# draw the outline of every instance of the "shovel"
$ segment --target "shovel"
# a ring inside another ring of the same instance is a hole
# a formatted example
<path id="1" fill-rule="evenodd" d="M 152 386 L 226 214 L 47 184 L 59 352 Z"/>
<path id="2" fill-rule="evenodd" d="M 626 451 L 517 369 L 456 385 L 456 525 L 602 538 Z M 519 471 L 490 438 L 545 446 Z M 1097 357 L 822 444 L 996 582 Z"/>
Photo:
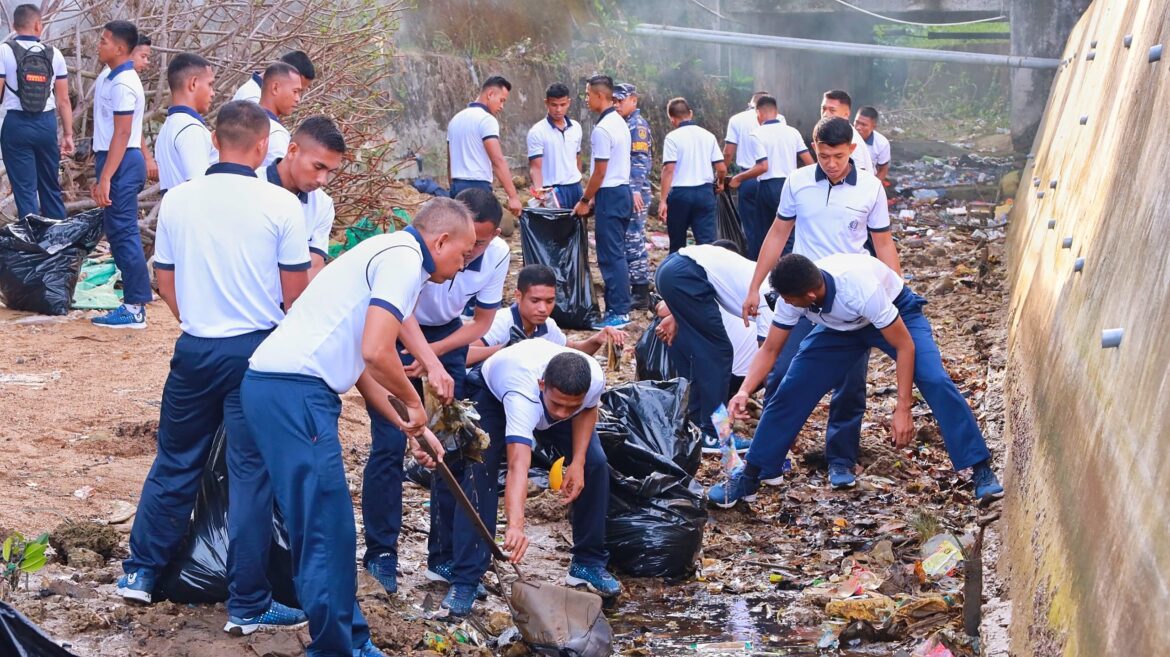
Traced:
<path id="1" fill-rule="evenodd" d="M 613 631 L 602 612 L 602 597 L 590 592 L 526 579 L 517 564 L 512 564 L 518 579 L 511 584 L 509 596 L 505 599 L 522 638 L 538 653 L 550 657 L 610 657 L 612 653 Z M 490 548 L 495 559 L 507 563 L 509 558 L 496 543 L 494 537 L 475 510 L 458 481 L 427 440 L 422 439 L 417 441 L 425 453 L 436 462 L 436 468 L 463 511 L 471 520 L 481 537 Z M 409 417 L 404 402 L 390 395 L 389 402 L 404 420 Z"/>

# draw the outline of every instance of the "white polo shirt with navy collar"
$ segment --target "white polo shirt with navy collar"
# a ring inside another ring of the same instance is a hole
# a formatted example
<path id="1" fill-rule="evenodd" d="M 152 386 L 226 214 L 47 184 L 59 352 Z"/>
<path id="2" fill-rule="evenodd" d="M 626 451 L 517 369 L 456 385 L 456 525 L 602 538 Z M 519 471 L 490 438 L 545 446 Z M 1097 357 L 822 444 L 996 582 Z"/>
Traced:
<path id="1" fill-rule="evenodd" d="M 547 116 L 530 127 L 527 137 L 528 158 L 530 162 L 538 158 L 541 158 L 541 170 L 544 186 L 572 185 L 580 182 L 582 177 L 578 163 L 578 155 L 580 151 L 583 135 L 580 123 L 575 123 L 566 116 L 564 129 L 559 127 Z"/>
<path id="2" fill-rule="evenodd" d="M 262 166 L 267 166 L 276 160 L 284 157 L 287 153 L 289 145 L 291 142 L 291 135 L 289 131 L 281 122 L 278 116 L 266 108 L 264 110 L 268 116 L 270 128 L 268 150 Z"/>
<path id="3" fill-rule="evenodd" d="M 205 175 L 175 188 L 161 200 L 156 234 L 154 267 L 174 272 L 181 331 L 199 338 L 226 338 L 274 328 L 283 320 L 280 271 L 303 271 L 309 268 L 309 256 L 300 209 L 292 196 L 258 179 L 250 167 L 232 163 L 221 163 L 210 166 Z"/>
<path id="4" fill-rule="evenodd" d="M 793 252 L 815 260 L 835 254 L 867 253 L 864 246 L 869 232 L 885 232 L 891 230 L 885 191 L 880 181 L 874 176 L 853 166 L 847 176 L 839 183 L 833 185 L 819 165 L 814 164 L 799 168 L 789 177 L 781 193 L 777 216 L 781 220 L 797 222 L 795 226 L 796 235 Z"/>
<path id="5" fill-rule="evenodd" d="M 906 286 L 899 275 L 879 260 L 866 254 L 838 254 L 819 259 L 815 263 L 821 270 L 825 286 L 825 296 L 821 303 L 805 308 L 797 308 L 780 299 L 777 304 L 773 325 L 790 331 L 802 317 L 816 324 L 838 331 L 856 331 L 871 325 L 880 330 L 888 327 L 898 318 L 899 312 L 894 302 Z"/>
<path id="6" fill-rule="evenodd" d="M 856 168 L 862 171 L 873 174 L 875 170 L 869 150 L 865 142 L 861 137 L 858 131 L 854 128 L 852 142 L 856 146 L 851 156 Z"/>
<path id="7" fill-rule="evenodd" d="M 786 179 L 799 166 L 797 158 L 802 153 L 807 153 L 808 149 L 801 135 L 796 129 L 782 123 L 776 118 L 762 124 L 754 131 L 749 139 L 749 148 L 757 163 L 766 159 L 768 163 L 768 170 L 758 178 L 759 180 Z"/>
<path id="8" fill-rule="evenodd" d="M 752 153 L 746 149 L 747 143 L 751 134 L 759 125 L 758 116 L 755 108 L 750 108 L 732 115 L 728 122 L 727 132 L 724 140 L 726 144 L 736 145 L 735 165 L 744 170 L 749 169 L 756 163 Z"/>
<path id="9" fill-rule="evenodd" d="M 391 313 L 400 321 L 411 315 L 423 285 L 435 271 L 434 261 L 421 235 L 411 226 L 401 231 L 373 236 L 339 257 L 312 280 L 281 324 L 257 349 L 250 360 L 250 368 L 260 372 L 298 374 L 319 378 L 340 395 L 354 385 L 365 368 L 362 352 L 362 340 L 367 312 L 372 306 Z M 266 188 L 273 189 L 271 184 L 265 183 Z M 291 195 L 286 197 L 295 204 Z"/>
<path id="10" fill-rule="evenodd" d="M 259 103 L 262 91 L 263 79 L 261 73 L 253 71 L 250 76 L 236 91 L 231 100 L 234 101 L 240 100 Z"/>
<path id="11" fill-rule="evenodd" d="M 665 136 L 663 148 L 663 165 L 671 164 L 675 165 L 671 188 L 700 186 L 714 183 L 714 164 L 723 162 L 723 156 L 716 138 L 712 133 L 690 121 L 682 121 L 678 127 Z"/>
<path id="12" fill-rule="evenodd" d="M 877 130 L 873 130 L 869 139 L 863 140 L 871 157 L 871 160 L 876 167 L 885 165 L 890 163 L 891 157 L 889 140 Z"/>
<path id="13" fill-rule="evenodd" d="M 210 130 L 201 114 L 191 107 L 179 105 L 171 107 L 155 141 L 155 159 L 158 165 L 160 186 L 163 191 L 167 191 L 184 182 L 203 175 L 211 164 L 217 161 L 218 155 L 212 143 Z"/>
<path id="14" fill-rule="evenodd" d="M 610 188 L 628 185 L 630 181 L 632 141 L 628 125 L 615 108 L 611 107 L 602 112 L 591 134 L 591 172 L 596 169 L 597 162 L 607 162 L 607 168 L 600 188 Z"/>
<path id="15" fill-rule="evenodd" d="M 414 314 L 421 326 L 443 326 L 459 318 L 468 302 L 474 297 L 476 307 L 488 310 L 498 309 L 502 305 L 503 291 L 510 264 L 511 252 L 507 243 L 499 237 L 494 237 L 484 253 L 467 265 L 450 280 L 443 283 L 428 282 L 423 286 Z"/>
<path id="16" fill-rule="evenodd" d="M 331 197 L 322 188 L 309 192 L 299 192 L 294 194 L 300 203 L 307 235 L 309 251 L 327 260 L 330 236 L 335 218 L 335 206 Z M 256 171 L 257 176 L 287 191 L 284 187 L 278 171 L 278 164 L 284 158 L 280 158 L 267 166 L 263 166 Z"/>
<path id="17" fill-rule="evenodd" d="M 133 66 L 133 60 L 129 60 L 112 69 L 104 69 L 98 76 L 94 85 L 94 115 L 93 148 L 97 153 L 109 151 L 114 131 L 114 116 L 132 116 L 131 129 L 127 144 L 127 148 L 140 148 L 142 141 L 142 123 L 145 106 L 145 96 L 141 81 Z"/>
<path id="18" fill-rule="evenodd" d="M 709 282 L 715 290 L 717 301 L 721 309 L 737 317 L 742 316 L 742 310 L 755 269 L 755 262 L 721 246 L 707 244 L 687 246 L 678 251 L 678 255 L 690 259 L 703 269 Z M 766 336 L 772 317 L 772 312 L 764 298 L 771 289 L 766 280 L 758 290 L 760 299 L 757 309 L 756 328 L 758 336 Z"/>
<path id="19" fill-rule="evenodd" d="M 473 102 L 454 116 L 449 123 L 447 129 L 447 138 L 450 155 L 450 169 L 452 179 L 492 182 L 493 178 L 492 165 L 484 144 L 489 139 L 499 139 L 500 131 L 498 120 L 483 103 Z"/>
<path id="20" fill-rule="evenodd" d="M 4 110 L 24 111 L 18 92 L 20 83 L 17 73 L 17 61 L 11 45 L 4 41 L 0 46 L 0 84 L 4 84 L 5 92 L 2 104 Z M 67 64 L 60 49 L 54 47 L 51 60 L 55 80 L 50 82 L 49 93 L 43 111 L 47 112 L 56 110 L 55 85 L 56 80 L 68 79 Z M 19 47 L 24 47 L 31 52 L 42 52 L 45 47 L 39 38 L 29 35 L 14 35 L 13 40 L 17 42 Z"/>
<path id="21" fill-rule="evenodd" d="M 482 368 L 483 378 L 489 390 L 503 405 L 506 417 L 505 443 L 535 446 L 534 431 L 547 429 L 561 422 L 569 422 L 572 416 L 558 422 L 548 415 L 539 384 L 550 360 L 561 353 L 571 353 L 583 358 L 589 363 L 591 381 L 582 406 L 574 416 L 586 409 L 597 407 L 605 387 L 605 377 L 596 359 L 567 347 L 557 345 L 547 340 L 525 340 L 497 352 L 485 361 Z"/>
<path id="22" fill-rule="evenodd" d="M 507 312 L 500 311 L 496 313 L 492 325 L 481 340 L 482 344 L 489 347 L 507 344 L 511 339 L 514 328 L 523 333 L 523 321 L 518 304 L 513 304 Z M 545 322 L 534 327 L 533 333 L 525 338 L 543 339 L 562 346 L 567 345 L 567 338 L 554 320 L 550 315 Z"/>

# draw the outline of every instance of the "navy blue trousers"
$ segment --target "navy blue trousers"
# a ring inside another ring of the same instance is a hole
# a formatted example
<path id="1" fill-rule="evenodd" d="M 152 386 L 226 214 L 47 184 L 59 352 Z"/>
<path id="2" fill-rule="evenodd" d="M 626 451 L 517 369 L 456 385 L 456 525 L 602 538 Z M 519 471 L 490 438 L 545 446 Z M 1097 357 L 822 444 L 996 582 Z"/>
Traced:
<path id="1" fill-rule="evenodd" d="M 848 370 L 855 366 L 866 350 L 876 347 L 894 359 L 897 353 L 876 328 L 871 325 L 857 331 L 838 331 L 818 326 L 805 338 L 775 394 L 768 398 L 746 460 L 763 470 L 770 471 L 780 466 L 808 417 L 824 394 L 839 384 Z M 905 288 L 894 302 L 913 340 L 916 348 L 914 382 L 934 414 L 954 469 L 961 470 L 989 459 L 990 454 L 972 411 L 945 369 L 929 322 L 920 309 L 927 301 Z"/>
<path id="2" fill-rule="evenodd" d="M 586 566 L 606 566 L 610 557 L 605 546 L 606 522 L 609 499 L 609 468 L 596 429 L 592 435 L 585 459 L 584 488 L 570 510 L 574 544 L 571 550 L 573 561 Z M 499 502 L 498 479 L 500 464 L 506 460 L 505 439 L 506 418 L 503 405 L 484 385 L 475 389 L 473 399 L 481 416 L 481 426 L 491 437 L 490 447 L 483 455 L 483 463 L 464 463 L 463 487 L 489 530 L 495 533 Z M 451 583 L 471 585 L 478 583 L 490 564 L 491 552 L 463 511 L 459 508 L 454 517 L 455 566 Z M 566 420 L 547 429 L 534 432 L 537 442 L 551 441 L 561 453 L 566 455 L 566 466 L 572 461 L 572 420 Z"/>
<path id="3" fill-rule="evenodd" d="M 747 251 L 744 255 L 752 260 L 757 260 L 760 248 L 766 235 L 767 228 L 762 232 L 758 232 L 756 219 L 757 213 L 757 201 L 759 186 L 759 181 L 756 177 L 745 181 L 740 185 L 737 195 L 737 209 L 745 235 Z"/>
<path id="4" fill-rule="evenodd" d="M 708 244 L 716 241 L 716 202 L 712 185 L 706 184 L 692 187 L 673 187 L 668 196 L 667 230 L 669 239 L 669 250 L 672 254 L 687 245 L 687 231 L 690 229 L 697 244 Z"/>
<path id="5" fill-rule="evenodd" d="M 12 189 L 19 218 L 31 213 L 51 218 L 64 219 L 66 215 L 59 178 L 60 160 L 60 148 L 57 136 L 57 115 L 55 111 L 37 112 L 27 112 L 9 109 L 5 117 L 0 132 L 0 149 Z"/>
<path id="6" fill-rule="evenodd" d="M 658 268 L 656 276 L 656 287 L 674 316 L 677 327 L 677 334 L 669 352 L 679 376 L 687 378 L 691 383 L 688 415 L 707 435 L 716 436 L 711 416 L 726 399 L 729 387 L 733 360 L 733 348 L 724 328 L 714 288 L 708 280 L 704 269 L 688 257 L 672 253 Z"/>
<path id="7" fill-rule="evenodd" d="M 451 198 L 454 198 L 457 194 L 465 189 L 474 188 L 492 192 L 492 186 L 491 182 L 485 181 L 460 179 L 456 179 L 452 181 L 450 192 Z"/>
<path id="8" fill-rule="evenodd" d="M 580 182 L 567 185 L 560 185 L 554 186 L 554 192 L 561 208 L 566 209 L 572 209 L 581 199 L 583 195 L 583 190 Z"/>
<path id="9" fill-rule="evenodd" d="M 122 280 L 124 302 L 131 304 L 146 304 L 153 299 L 138 223 L 138 195 L 142 190 L 146 180 L 146 170 L 144 158 L 139 148 L 128 148 L 111 181 L 110 194 L 111 205 L 104 210 L 104 230 Z M 96 175 L 100 178 L 106 162 L 107 152 L 99 150 L 96 154 Z"/>
<path id="10" fill-rule="evenodd" d="M 407 437 L 397 426 L 376 411 L 370 409 L 372 447 L 363 475 L 362 510 L 366 547 L 363 562 L 368 565 L 371 560 L 383 554 L 397 554 L 397 545 L 402 523 L 402 487 L 404 479 L 403 467 Z M 428 541 L 428 566 L 436 566 L 452 558 L 449 519 L 453 498 L 439 477 L 435 477 L 432 484 L 431 529 Z M 455 398 L 464 398 L 467 346 L 445 353 L 439 360 L 454 380 Z M 421 326 L 424 335 L 429 343 L 437 342 L 456 332 L 462 325 L 462 321 L 457 318 L 444 326 Z M 404 365 L 412 363 L 415 359 L 408 354 L 402 356 Z M 422 395 L 422 380 L 413 380 L 417 391 Z"/>
<path id="11" fill-rule="evenodd" d="M 775 178 L 759 182 L 759 192 L 757 198 L 756 216 L 754 220 L 759 234 L 760 244 L 755 247 L 755 251 L 757 258 L 759 249 L 776 218 L 781 194 L 786 181 L 784 178 Z M 795 236 L 795 228 L 791 231 L 783 252 L 786 255 L 792 252 Z"/>
<path id="12" fill-rule="evenodd" d="M 631 191 L 628 185 L 615 186 L 598 190 L 595 200 L 595 239 L 597 250 L 597 259 L 605 287 L 606 313 L 622 315 L 629 313 L 631 306 L 631 293 L 628 262 L 625 255 L 625 238 L 633 209 Z"/>
<path id="13" fill-rule="evenodd" d="M 304 375 L 259 373 L 248 369 L 240 389 L 250 444 L 241 447 L 246 452 L 259 454 L 264 473 L 255 473 L 243 481 L 259 481 L 265 473 L 273 494 L 283 514 L 290 545 L 296 594 L 308 618 L 311 643 L 305 653 L 312 657 L 349 657 L 369 639 L 369 629 L 356 603 L 357 577 L 354 556 L 356 549 L 356 530 L 338 434 L 338 420 L 341 409 L 341 398 L 319 378 Z M 234 486 L 230 494 L 249 492 Z M 272 525 L 270 516 L 264 523 L 266 529 Z"/>

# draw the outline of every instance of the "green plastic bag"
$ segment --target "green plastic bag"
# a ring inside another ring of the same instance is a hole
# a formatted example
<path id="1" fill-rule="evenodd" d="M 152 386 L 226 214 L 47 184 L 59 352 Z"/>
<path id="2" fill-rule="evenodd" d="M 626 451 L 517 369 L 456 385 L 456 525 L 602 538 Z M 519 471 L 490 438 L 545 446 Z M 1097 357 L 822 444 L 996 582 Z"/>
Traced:
<path id="1" fill-rule="evenodd" d="M 333 259 L 355 247 L 359 243 L 372 236 L 396 231 L 396 222 L 389 222 L 389 231 L 384 230 L 374 221 L 367 217 L 364 217 L 353 225 L 345 229 L 343 236 L 343 241 L 331 241 L 329 248 L 329 258 Z M 394 217 L 406 225 L 410 225 L 412 218 L 404 209 L 395 207 L 393 211 Z"/>
<path id="2" fill-rule="evenodd" d="M 115 290 L 115 284 L 121 278 L 112 259 L 104 260 L 98 260 L 86 259 L 82 265 L 79 279 L 75 289 L 72 304 L 73 309 L 88 310 L 110 310 L 122 305 L 122 289 Z"/>

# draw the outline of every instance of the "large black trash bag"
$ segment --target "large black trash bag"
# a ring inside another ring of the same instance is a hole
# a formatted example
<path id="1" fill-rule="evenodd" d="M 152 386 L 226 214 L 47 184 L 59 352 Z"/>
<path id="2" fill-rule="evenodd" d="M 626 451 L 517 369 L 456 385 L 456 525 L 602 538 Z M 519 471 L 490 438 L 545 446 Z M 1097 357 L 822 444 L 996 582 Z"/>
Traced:
<path id="1" fill-rule="evenodd" d="M 76 657 L 75 654 L 59 646 L 38 627 L 12 607 L 0 600 L 0 655 L 7 657 Z"/>
<path id="2" fill-rule="evenodd" d="M 227 558 L 228 554 L 228 475 L 226 461 L 226 432 L 222 425 L 215 435 L 208 461 L 203 473 L 192 521 L 183 547 L 164 572 L 154 592 L 155 600 L 168 599 L 178 603 L 208 604 L 226 601 L 228 596 Z M 292 577 L 292 559 L 287 536 L 279 510 L 274 508 L 273 525 L 273 543 L 270 548 L 267 575 L 277 601 L 299 609 Z"/>
<path id="3" fill-rule="evenodd" d="M 597 427 L 604 446 L 608 442 L 607 434 L 618 435 L 625 444 L 638 446 L 659 461 L 664 460 L 673 464 L 686 476 L 695 476 L 701 461 L 701 432 L 686 417 L 689 389 L 689 382 L 682 377 L 666 381 L 645 381 L 613 387 L 603 393 L 601 403 L 602 413 Z M 623 474 L 632 474 L 628 469 L 622 469 Z M 665 471 L 660 467 L 656 467 L 656 471 Z M 638 473 L 645 476 L 647 471 Z"/>
<path id="4" fill-rule="evenodd" d="M 570 209 L 524 208 L 520 220 L 523 261 L 525 265 L 542 264 L 549 266 L 557 273 L 557 297 L 553 317 L 561 328 L 589 330 L 600 318 L 599 306 L 594 294 L 589 265 L 587 228 L 583 219 L 572 214 Z"/>
<path id="5" fill-rule="evenodd" d="M 69 312 L 83 259 L 96 245 L 102 234 L 103 209 L 94 209 L 62 220 L 56 220 L 30 214 L 0 229 L 0 299 L 8 308 L 50 315 L 64 315 Z"/>
<path id="6" fill-rule="evenodd" d="M 736 202 L 730 190 L 725 190 L 717 197 L 717 238 L 730 240 L 736 244 L 740 254 L 747 254 L 747 240 L 742 225 Z"/>
<path id="7" fill-rule="evenodd" d="M 668 346 L 656 335 L 655 331 L 661 323 L 662 318 L 655 318 L 642 335 L 635 346 L 636 374 L 636 381 L 663 381 L 675 378 L 678 375 L 669 355 Z"/>

